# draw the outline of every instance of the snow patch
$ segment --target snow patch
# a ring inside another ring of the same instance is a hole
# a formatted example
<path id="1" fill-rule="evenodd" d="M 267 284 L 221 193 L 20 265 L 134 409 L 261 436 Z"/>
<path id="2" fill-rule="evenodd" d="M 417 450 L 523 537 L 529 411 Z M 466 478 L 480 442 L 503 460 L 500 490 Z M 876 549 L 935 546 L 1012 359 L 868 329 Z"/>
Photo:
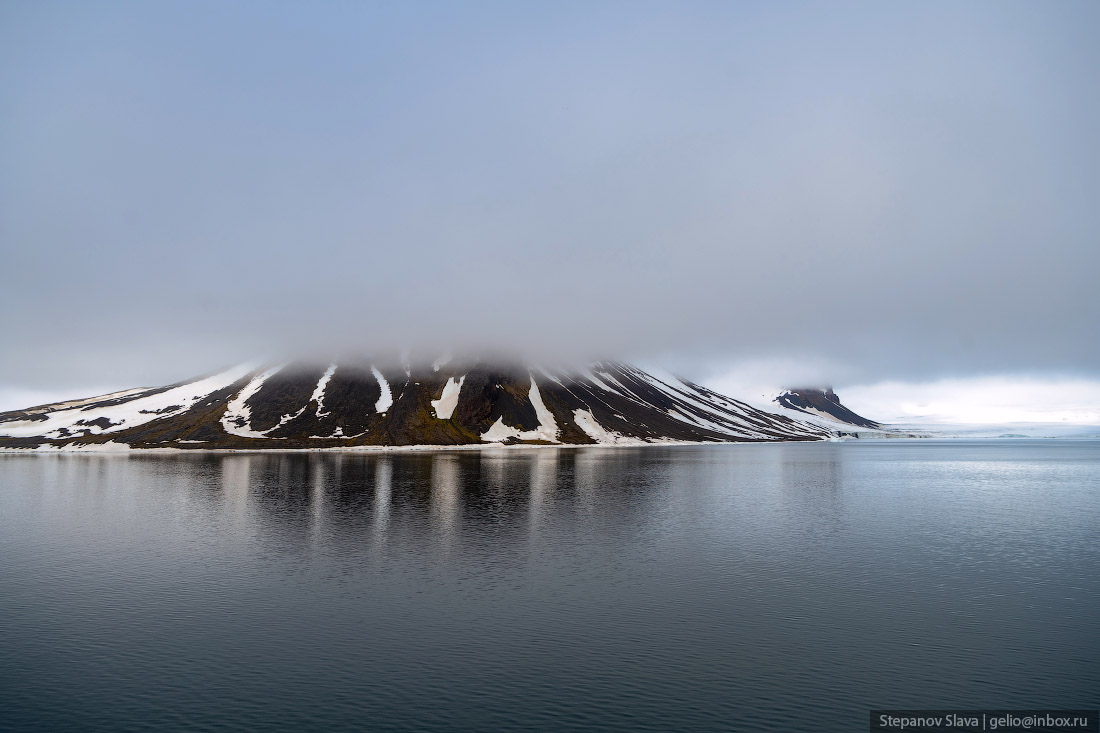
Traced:
<path id="1" fill-rule="evenodd" d="M 559 428 L 553 415 L 546 407 L 542 399 L 537 385 L 532 375 L 529 398 L 539 420 L 539 426 L 533 430 L 523 431 L 503 423 L 503 417 L 499 417 L 497 421 L 481 436 L 482 440 L 488 442 L 501 442 L 510 438 L 515 438 L 521 440 L 537 440 L 558 443 Z"/>
<path id="2" fill-rule="evenodd" d="M 125 397 L 144 392 L 152 391 L 152 388 L 134 388 L 87 398 L 68 400 L 63 402 L 46 405 L 39 409 L 29 410 L 25 411 L 32 414 L 39 414 L 57 411 Z"/>
<path id="3" fill-rule="evenodd" d="M 607 430 L 600 425 L 589 410 L 577 409 L 573 413 L 575 422 L 588 437 L 601 444 L 617 444 L 641 442 L 622 435 L 616 432 Z"/>
<path id="4" fill-rule="evenodd" d="M 34 450 L 44 452 L 56 451 L 73 452 L 101 452 L 114 453 L 127 452 L 131 450 L 131 445 L 124 443 L 117 443 L 113 441 L 108 441 L 104 443 L 77 445 L 57 446 L 46 444 L 40 445 Z"/>
<path id="5" fill-rule="evenodd" d="M 264 438 L 268 432 L 275 429 L 278 425 L 266 431 L 255 431 L 250 426 L 251 408 L 245 403 L 260 390 L 264 382 L 283 368 L 285 364 L 271 368 L 252 379 L 228 404 L 226 410 L 221 419 L 221 423 L 226 432 L 239 437 Z"/>
<path id="6" fill-rule="evenodd" d="M 519 438 L 522 432 L 514 427 L 503 424 L 503 417 L 499 417 L 495 423 L 484 433 L 480 436 L 482 440 L 488 442 L 501 442 L 510 438 Z"/>
<path id="7" fill-rule="evenodd" d="M 256 367 L 252 364 L 242 364 L 219 374 L 177 386 L 159 393 L 133 399 L 122 404 L 93 407 L 97 402 L 109 400 L 119 396 L 151 391 L 147 389 L 125 391 L 93 399 L 73 401 L 50 407 L 55 409 L 34 412 L 37 417 L 46 416 L 45 420 L 17 420 L 0 423 L 0 436 L 13 437 L 41 437 L 49 439 L 62 439 L 116 432 L 157 420 L 182 414 L 213 392 L 223 389 L 251 373 Z M 105 427 L 87 424 L 104 418 L 109 424 Z"/>
<path id="8" fill-rule="evenodd" d="M 449 377 L 440 397 L 438 400 L 432 400 L 431 403 L 438 419 L 446 420 L 451 418 L 458 402 L 461 387 L 464 381 L 465 374 L 456 382 L 453 377 Z"/>
<path id="9" fill-rule="evenodd" d="M 343 435 L 343 428 L 338 425 L 336 429 L 332 431 L 332 435 L 314 435 L 308 436 L 314 440 L 333 440 L 337 439 L 344 440 L 352 440 L 362 435 L 366 435 L 366 429 L 361 432 L 354 435 Z"/>
<path id="10" fill-rule="evenodd" d="M 350 440 L 364 435 L 367 431 L 352 435 L 344 435 L 342 426 L 337 426 L 331 435 L 326 436 L 316 435 L 310 435 L 309 438 L 314 439 L 328 440 L 331 439 L 339 439 Z"/>

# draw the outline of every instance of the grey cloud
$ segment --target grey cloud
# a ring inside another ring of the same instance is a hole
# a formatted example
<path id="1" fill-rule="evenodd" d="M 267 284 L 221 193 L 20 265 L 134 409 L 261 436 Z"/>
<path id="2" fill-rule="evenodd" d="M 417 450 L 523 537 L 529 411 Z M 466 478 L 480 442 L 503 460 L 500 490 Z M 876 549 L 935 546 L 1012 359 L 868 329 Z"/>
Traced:
<path id="1" fill-rule="evenodd" d="M 1094 4 L 997 3 L 899 5 L 864 3 L 770 7 L 604 5 L 566 8 L 373 8 L 318 11 L 266 6 L 7 6 L 0 27 L 0 237 L 3 253 L 0 383 L 28 386 L 171 381 L 257 352 L 466 345 L 672 359 L 690 370 L 725 360 L 795 356 L 837 365 L 838 380 L 917 378 L 1016 370 L 1098 374 L 1100 172 L 1100 46 L 1093 35 L 1100 13 Z"/>

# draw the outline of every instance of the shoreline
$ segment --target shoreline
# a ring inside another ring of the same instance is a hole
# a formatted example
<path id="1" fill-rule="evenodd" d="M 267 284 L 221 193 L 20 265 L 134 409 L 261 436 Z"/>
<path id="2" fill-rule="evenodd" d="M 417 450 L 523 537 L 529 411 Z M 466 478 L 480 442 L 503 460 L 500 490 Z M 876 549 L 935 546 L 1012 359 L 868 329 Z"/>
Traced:
<path id="1" fill-rule="evenodd" d="M 573 443 L 551 444 L 490 444 L 363 446 L 301 448 L 182 448 L 169 446 L 152 448 L 133 448 L 126 444 L 101 443 L 69 447 L 41 446 L 33 448 L 20 448 L 0 447 L 0 454 L 24 454 L 45 455 L 68 454 L 116 454 L 143 453 L 179 454 L 202 453 L 373 453 L 508 450 L 659 447 L 700 446 L 761 445 L 839 442 L 828 439 L 809 441 L 783 440 L 769 441 L 679 441 L 600 443 L 587 444 Z"/>
<path id="2" fill-rule="evenodd" d="M 148 448 L 134 448 L 126 444 L 109 442 L 71 446 L 53 446 L 46 444 L 31 448 L 11 447 L 0 447 L 0 455 L 52 455 L 91 454 L 104 455 L 149 454 L 174 454 L 341 453 L 394 453 L 507 450 L 664 447 L 778 445 L 835 443 L 894 443 L 900 441 L 964 441 L 968 440 L 991 441 L 1056 440 L 1099 440 L 1098 436 L 1089 434 L 1081 435 L 1013 436 L 946 434 L 886 435 L 867 437 L 845 437 L 814 440 L 734 441 L 676 441 L 672 440 L 651 442 L 639 441 L 609 443 L 511 444 L 401 445 L 373 445 L 290 448 L 266 447 L 240 448 L 186 448 L 171 446 Z"/>

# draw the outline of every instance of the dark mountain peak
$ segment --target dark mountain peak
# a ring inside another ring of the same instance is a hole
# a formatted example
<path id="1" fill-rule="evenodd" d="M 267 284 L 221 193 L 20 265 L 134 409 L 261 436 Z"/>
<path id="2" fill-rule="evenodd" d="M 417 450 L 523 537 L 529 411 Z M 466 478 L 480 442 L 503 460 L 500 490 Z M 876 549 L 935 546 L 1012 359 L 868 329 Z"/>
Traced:
<path id="1" fill-rule="evenodd" d="M 775 401 L 784 407 L 810 415 L 816 415 L 848 424 L 871 429 L 880 429 L 882 425 L 855 413 L 843 405 L 831 387 L 801 387 L 787 389 L 775 398 Z"/>

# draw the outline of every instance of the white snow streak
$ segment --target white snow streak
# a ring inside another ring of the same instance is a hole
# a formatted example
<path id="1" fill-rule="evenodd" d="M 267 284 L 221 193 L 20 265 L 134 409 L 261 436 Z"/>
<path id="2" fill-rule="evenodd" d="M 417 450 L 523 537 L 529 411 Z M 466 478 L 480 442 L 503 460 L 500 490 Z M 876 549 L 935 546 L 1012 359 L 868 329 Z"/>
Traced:
<path id="1" fill-rule="evenodd" d="M 565 386 L 564 385 L 560 377 L 555 375 L 548 370 L 543 368 L 538 368 L 537 371 L 539 371 L 547 378 L 553 381 L 559 385 Z"/>
<path id="2" fill-rule="evenodd" d="M 221 424 L 227 433 L 241 437 L 264 438 L 274 427 L 266 431 L 256 431 L 251 428 L 250 423 L 251 412 L 247 402 L 253 395 L 257 393 L 266 380 L 282 369 L 284 365 L 278 365 L 254 377 L 228 404 L 227 408 L 221 419 Z M 239 420 L 244 425 L 236 425 Z"/>
<path id="3" fill-rule="evenodd" d="M 559 430 L 553 415 L 544 404 L 541 394 L 535 381 L 532 376 L 529 398 L 536 412 L 539 422 L 539 426 L 536 430 L 539 439 L 557 443 Z"/>
<path id="4" fill-rule="evenodd" d="M 613 383 L 621 389 L 636 398 L 637 396 L 617 379 L 616 377 L 609 372 L 605 371 L 598 372 L 600 377 Z"/>
<path id="5" fill-rule="evenodd" d="M 590 381 L 597 386 L 606 391 L 614 393 L 617 393 L 617 391 L 605 383 L 591 371 L 581 371 L 581 376 Z"/>
<path id="6" fill-rule="evenodd" d="M 337 367 L 333 362 L 319 380 L 313 393 L 309 399 L 317 404 L 316 411 L 316 417 L 321 418 L 329 414 L 323 411 L 323 401 L 326 388 Z"/>
<path id="7" fill-rule="evenodd" d="M 661 378 L 641 372 L 636 372 L 635 376 L 644 379 L 651 385 L 682 405 L 690 406 L 721 421 L 716 422 L 691 413 L 681 408 L 668 411 L 671 416 L 688 424 L 733 436 L 749 436 L 760 435 L 752 427 L 734 424 L 735 418 L 710 401 L 703 395 L 699 395 L 700 399 L 691 396 L 697 393 L 673 375 L 665 373 Z"/>
<path id="8" fill-rule="evenodd" d="M 372 365 L 371 370 L 378 382 L 381 390 L 381 394 L 375 405 L 376 413 L 383 414 L 393 405 L 393 397 L 388 383 L 380 371 Z"/>

